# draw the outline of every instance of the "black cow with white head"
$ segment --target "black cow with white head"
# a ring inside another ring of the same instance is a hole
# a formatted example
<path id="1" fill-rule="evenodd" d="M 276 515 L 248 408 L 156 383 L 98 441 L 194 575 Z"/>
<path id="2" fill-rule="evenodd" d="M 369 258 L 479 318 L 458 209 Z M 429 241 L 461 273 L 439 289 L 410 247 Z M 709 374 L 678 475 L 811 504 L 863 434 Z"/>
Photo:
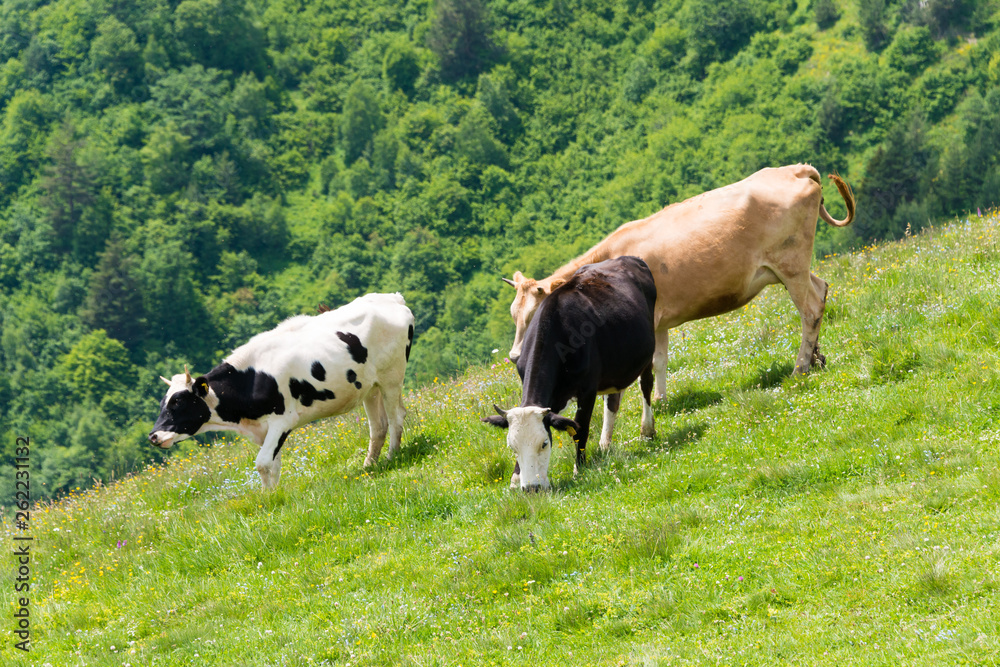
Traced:
<path id="1" fill-rule="evenodd" d="M 315 316 L 293 316 L 271 331 L 256 335 L 204 376 L 194 377 L 187 371 L 162 380 L 170 386 L 161 403 L 159 416 L 148 438 L 152 444 L 163 449 L 194 435 L 210 431 L 227 430 L 239 432 L 260 446 L 256 466 L 265 488 L 276 488 L 280 475 L 280 451 L 291 430 L 321 418 L 344 413 L 362 403 L 369 418 L 370 440 L 365 466 L 372 465 L 378 458 L 388 432 L 390 438 L 389 459 L 399 449 L 405 412 L 402 402 L 402 384 L 412 341 L 414 317 L 399 294 L 368 294 L 338 309 Z"/>
<path id="2" fill-rule="evenodd" d="M 655 347 L 654 326 L 655 282 L 645 262 L 637 257 L 625 256 L 581 267 L 572 277 L 543 300 L 526 331 L 517 367 L 523 386 L 521 406 L 506 411 L 494 406 L 499 415 L 484 417 L 482 421 L 508 430 L 507 441 L 517 459 L 510 487 L 533 491 L 550 488 L 547 472 L 552 443 L 551 428 L 568 432 L 577 444 L 575 472 L 584 464 L 591 418 L 598 394 L 606 395 L 603 430 L 600 443 L 603 450 L 609 446 L 622 391 L 640 377 L 643 402 L 641 435 L 652 438 L 655 434 L 650 398 L 653 385 L 652 357 Z M 578 406 L 574 420 L 557 415 L 574 396 Z"/>

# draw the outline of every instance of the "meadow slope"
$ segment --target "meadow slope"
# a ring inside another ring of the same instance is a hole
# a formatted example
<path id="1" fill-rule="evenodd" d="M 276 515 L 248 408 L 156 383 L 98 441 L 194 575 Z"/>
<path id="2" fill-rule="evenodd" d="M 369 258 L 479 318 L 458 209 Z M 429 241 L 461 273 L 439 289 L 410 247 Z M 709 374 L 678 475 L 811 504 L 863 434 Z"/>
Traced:
<path id="1" fill-rule="evenodd" d="M 818 262 L 814 271 L 832 284 L 820 341 L 829 366 L 802 379 L 789 376 L 799 337 L 798 318 L 783 289 L 774 286 L 746 307 L 727 316 L 685 325 L 673 333 L 668 400 L 656 408 L 657 439 L 639 439 L 637 390 L 627 391 L 615 446 L 607 455 L 592 447 L 587 468 L 573 479 L 570 439 L 561 434 L 553 460 L 554 493 L 529 496 L 506 489 L 513 462 L 500 432 L 478 423 L 494 403 L 510 407 L 520 398 L 516 373 L 500 352 L 494 364 L 411 394 L 402 455 L 367 472 L 361 468 L 367 432 L 363 412 L 303 428 L 289 438 L 279 491 L 263 494 L 253 466 L 254 451 L 244 440 L 222 439 L 123 480 L 33 510 L 32 665 L 413 665 L 546 664 L 629 665 L 721 664 L 882 665 L 996 664 L 1000 659 L 1000 471 L 1000 250 L 1000 215 L 994 212 L 928 230 L 918 236 Z M 4 628 L 2 664 L 28 664 Z M 0 593 L 5 610 L 15 608 L 11 585 Z M 4 545 L 11 545 L 14 527 L 5 516 Z"/>

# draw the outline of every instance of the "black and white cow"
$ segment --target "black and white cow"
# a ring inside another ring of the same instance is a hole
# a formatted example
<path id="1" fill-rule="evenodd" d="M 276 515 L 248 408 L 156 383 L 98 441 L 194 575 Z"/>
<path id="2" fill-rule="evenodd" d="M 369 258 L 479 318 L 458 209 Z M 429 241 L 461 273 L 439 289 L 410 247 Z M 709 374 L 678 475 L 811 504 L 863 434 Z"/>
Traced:
<path id="1" fill-rule="evenodd" d="M 534 490 L 550 488 L 547 472 L 552 442 L 550 428 L 566 431 L 575 439 L 577 446 L 575 472 L 584 464 L 590 422 L 597 395 L 606 394 L 604 425 L 600 442 L 603 450 L 609 446 L 622 391 L 639 377 L 644 398 L 641 433 L 645 438 L 655 435 L 650 397 L 653 386 L 652 357 L 655 346 L 653 319 L 656 290 L 654 280 L 643 259 L 626 256 L 580 267 L 566 283 L 553 291 L 543 302 L 526 330 L 517 369 L 524 385 L 521 406 L 504 411 L 495 406 L 499 416 L 484 417 L 482 421 L 508 430 L 507 441 L 517 459 L 510 487 Z M 575 396 L 578 406 L 574 421 L 556 414 Z"/>
<path id="2" fill-rule="evenodd" d="M 255 463 L 265 488 L 276 488 L 280 474 L 280 450 L 291 430 L 314 420 L 347 412 L 363 402 L 369 421 L 370 441 L 365 466 L 371 466 L 378 458 L 388 432 L 390 438 L 389 459 L 399 450 L 405 412 L 402 402 L 402 384 L 412 341 L 414 317 L 399 294 L 367 294 L 340 308 L 315 316 L 302 315 L 288 319 L 273 330 L 256 335 L 206 375 L 194 378 L 187 371 L 164 380 L 170 387 L 161 403 L 159 416 L 148 438 L 152 444 L 164 449 L 193 435 L 210 431 L 235 430 L 261 446 Z"/>

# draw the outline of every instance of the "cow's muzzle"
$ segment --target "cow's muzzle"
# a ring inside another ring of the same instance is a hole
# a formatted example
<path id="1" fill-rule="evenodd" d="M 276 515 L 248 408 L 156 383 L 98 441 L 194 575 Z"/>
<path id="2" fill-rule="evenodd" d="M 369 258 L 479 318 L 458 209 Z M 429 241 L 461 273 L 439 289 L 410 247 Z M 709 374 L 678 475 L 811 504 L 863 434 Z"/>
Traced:
<path id="1" fill-rule="evenodd" d="M 539 493 L 546 492 L 550 490 L 550 486 L 546 484 L 534 484 L 530 485 L 525 485 L 521 486 L 521 490 L 526 493 Z"/>
<path id="2" fill-rule="evenodd" d="M 160 435 L 160 432 L 154 431 L 149 434 L 148 439 L 152 445 L 165 450 L 171 446 L 173 439 L 172 437 L 164 437 Z"/>

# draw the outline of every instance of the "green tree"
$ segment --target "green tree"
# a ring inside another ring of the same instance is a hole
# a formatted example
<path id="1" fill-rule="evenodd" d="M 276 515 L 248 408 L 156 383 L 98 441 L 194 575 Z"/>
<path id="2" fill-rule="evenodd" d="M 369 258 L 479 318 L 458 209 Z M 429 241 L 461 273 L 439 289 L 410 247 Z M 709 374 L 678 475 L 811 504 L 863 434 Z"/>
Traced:
<path id="1" fill-rule="evenodd" d="M 683 19 L 688 35 L 688 45 L 696 70 L 700 71 L 711 62 L 727 60 L 748 44 L 752 36 L 763 27 L 764 23 L 761 10 L 753 0 L 737 0 L 721 3 L 710 0 L 689 0 L 684 6 Z"/>
<path id="2" fill-rule="evenodd" d="M 816 0 L 814 7 L 814 18 L 818 26 L 822 30 L 826 30 L 833 26 L 840 18 L 840 13 L 834 0 Z"/>
<path id="3" fill-rule="evenodd" d="M 189 170 L 190 143 L 187 137 L 180 133 L 174 124 L 169 123 L 155 129 L 141 152 L 147 180 L 154 194 L 163 195 L 169 194 L 186 187 L 190 175 Z"/>
<path id="4" fill-rule="evenodd" d="M 160 347 L 184 350 L 190 357 L 189 362 L 193 364 L 208 363 L 215 348 L 216 335 L 196 279 L 198 268 L 192 256 L 172 233 L 156 223 L 143 231 L 147 237 L 139 274 L 143 282 L 143 308 L 149 323 L 146 333 L 151 342 L 158 343 Z"/>
<path id="5" fill-rule="evenodd" d="M 382 65 L 383 78 L 387 81 L 392 89 L 401 91 L 408 96 L 413 95 L 416 82 L 421 72 L 418 55 L 412 44 L 406 38 L 396 38 L 386 50 Z"/>
<path id="6" fill-rule="evenodd" d="M 858 8 L 858 16 L 864 41 L 868 49 L 873 52 L 878 51 L 885 45 L 891 35 L 888 25 L 888 8 L 885 0 L 857 0 Z"/>
<path id="7" fill-rule="evenodd" d="M 93 70 L 100 75 L 102 79 L 110 82 L 117 93 L 135 98 L 140 97 L 140 92 L 137 88 L 144 75 L 141 48 L 132 29 L 113 16 L 109 16 L 100 22 L 97 28 L 97 33 L 90 45 L 89 59 Z"/>
<path id="8" fill-rule="evenodd" d="M 194 61 L 208 67 L 223 69 L 241 73 L 251 71 L 262 74 L 266 67 L 265 54 L 265 36 L 254 22 L 252 8 L 243 0 L 182 0 L 174 11 L 174 30 L 180 43 Z"/>
<path id="9" fill-rule="evenodd" d="M 927 27 L 920 26 L 901 28 L 895 35 L 892 42 L 885 50 L 885 58 L 888 65 L 894 69 L 905 73 L 910 76 L 914 76 L 920 73 L 937 59 L 937 48 Z"/>
<path id="10" fill-rule="evenodd" d="M 884 142 L 878 147 L 866 166 L 864 179 L 859 190 L 859 198 L 867 202 L 866 206 L 859 207 L 858 218 L 854 225 L 854 232 L 864 240 L 869 240 L 901 237 L 908 223 L 914 230 L 926 225 L 926 218 L 905 219 L 897 214 L 903 205 L 914 202 L 922 191 L 928 190 L 930 169 L 933 164 L 934 155 L 926 140 L 926 123 L 923 115 L 918 111 L 899 121 L 890 130 Z M 911 218 L 914 212 L 911 206 L 907 212 Z"/>
<path id="11" fill-rule="evenodd" d="M 634 104 L 639 103 L 642 99 L 655 85 L 655 80 L 651 69 L 645 58 L 639 56 L 634 59 L 625 74 L 623 82 L 622 91 L 627 102 Z"/>
<path id="12" fill-rule="evenodd" d="M 186 142 L 198 156 L 227 146 L 229 139 L 226 129 L 227 116 L 230 112 L 230 84 L 221 70 L 207 69 L 198 64 L 172 72 L 161 78 L 151 89 L 151 100 L 148 105 L 165 119 L 167 127 L 171 127 L 184 136 Z"/>
<path id="13" fill-rule="evenodd" d="M 353 163 L 366 152 L 370 150 L 373 138 L 382 125 L 382 118 L 377 101 L 371 89 L 362 81 L 358 80 L 350 87 L 345 101 L 341 122 L 341 132 L 345 153 L 345 162 L 349 165 Z"/>
<path id="14" fill-rule="evenodd" d="M 522 122 L 517 110 L 510 98 L 508 88 L 503 79 L 490 74 L 482 74 L 479 78 L 475 98 L 488 111 L 492 117 L 497 129 L 497 136 L 505 143 L 509 145 L 516 139 L 522 128 Z"/>
<path id="15" fill-rule="evenodd" d="M 60 128 L 53 136 L 46 153 L 49 161 L 41 181 L 43 193 L 42 204 L 48 214 L 49 221 L 56 238 L 55 247 L 66 250 L 72 247 L 78 224 L 85 213 L 96 201 L 97 172 L 93 164 L 85 157 L 86 139 L 78 138 L 72 121 L 67 117 Z"/>
<path id="16" fill-rule="evenodd" d="M 82 337 L 58 363 L 59 371 L 74 397 L 98 405 L 104 395 L 113 392 L 121 392 L 136 384 L 135 371 L 129 360 L 127 350 L 121 342 L 109 337 L 104 330 L 98 329 Z"/>
<path id="17" fill-rule="evenodd" d="M 455 153 L 467 160 L 472 164 L 484 167 L 488 165 L 507 166 L 507 156 L 504 147 L 495 137 L 491 128 L 491 122 L 492 118 L 483 106 L 475 103 L 459 123 L 455 138 Z"/>
<path id="18" fill-rule="evenodd" d="M 146 324 L 142 298 L 141 283 L 138 277 L 139 263 L 138 258 L 126 252 L 123 240 L 115 238 L 108 241 L 106 249 L 101 255 L 96 269 L 90 276 L 86 304 L 81 314 L 83 321 L 91 328 L 105 331 L 110 337 L 119 341 L 131 350 L 136 350 L 143 340 Z"/>
<path id="19" fill-rule="evenodd" d="M 46 135 L 50 118 L 51 105 L 39 91 L 31 89 L 17 91 L 6 107 L 0 128 L 0 195 L 13 195 L 21 186 L 30 182 L 43 158 Z"/>
<path id="20" fill-rule="evenodd" d="M 483 71 L 498 55 L 498 47 L 493 43 L 491 20 L 486 8 L 480 0 L 435 0 L 432 10 L 431 26 L 427 34 L 427 45 L 437 57 L 443 77 L 448 81 L 456 81 Z"/>

